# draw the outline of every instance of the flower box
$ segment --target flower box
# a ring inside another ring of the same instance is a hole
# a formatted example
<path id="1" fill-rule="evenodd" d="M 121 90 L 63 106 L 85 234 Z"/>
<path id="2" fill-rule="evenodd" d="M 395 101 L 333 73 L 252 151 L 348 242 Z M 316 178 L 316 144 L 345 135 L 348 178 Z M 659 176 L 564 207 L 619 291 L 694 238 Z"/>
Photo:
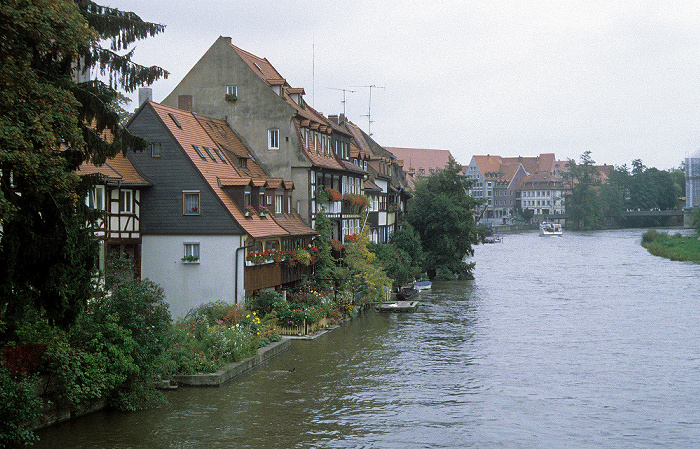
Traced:
<path id="1" fill-rule="evenodd" d="M 226 94 L 225 96 L 225 100 L 229 102 L 234 102 L 237 100 L 237 96 L 234 94 Z"/>

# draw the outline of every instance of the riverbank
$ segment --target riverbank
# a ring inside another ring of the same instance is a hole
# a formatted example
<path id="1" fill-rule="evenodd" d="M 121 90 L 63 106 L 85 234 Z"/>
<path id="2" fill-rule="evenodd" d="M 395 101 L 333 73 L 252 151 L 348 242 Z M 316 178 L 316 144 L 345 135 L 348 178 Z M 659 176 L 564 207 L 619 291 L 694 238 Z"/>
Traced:
<path id="1" fill-rule="evenodd" d="M 665 232 L 661 232 L 654 230 L 650 230 L 643 233 L 641 245 L 648 250 L 650 254 L 676 261 L 691 261 L 696 263 L 700 263 L 700 236 L 696 234 L 692 235 L 683 235 L 679 233 L 671 235 Z"/>

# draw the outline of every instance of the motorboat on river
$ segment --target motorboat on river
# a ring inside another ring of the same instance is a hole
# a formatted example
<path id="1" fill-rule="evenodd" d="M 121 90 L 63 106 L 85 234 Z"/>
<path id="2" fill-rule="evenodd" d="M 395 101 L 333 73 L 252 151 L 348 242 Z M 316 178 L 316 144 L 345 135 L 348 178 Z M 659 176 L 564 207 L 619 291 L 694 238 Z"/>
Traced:
<path id="1" fill-rule="evenodd" d="M 562 236 L 563 234 L 562 226 L 560 223 L 550 222 L 544 222 L 540 223 L 539 230 L 539 236 Z"/>
<path id="2" fill-rule="evenodd" d="M 414 282 L 413 286 L 418 290 L 423 290 L 430 289 L 432 285 L 432 282 L 428 280 L 423 280 L 425 281 L 420 281 Z"/>

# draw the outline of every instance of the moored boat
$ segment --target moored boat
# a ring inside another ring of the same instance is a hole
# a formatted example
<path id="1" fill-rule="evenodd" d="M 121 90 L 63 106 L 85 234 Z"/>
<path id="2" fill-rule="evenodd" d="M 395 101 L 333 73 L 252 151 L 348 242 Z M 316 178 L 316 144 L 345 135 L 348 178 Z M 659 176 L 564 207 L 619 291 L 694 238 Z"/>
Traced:
<path id="1" fill-rule="evenodd" d="M 418 294 L 418 289 L 413 286 L 409 286 L 411 287 L 407 287 L 401 288 L 401 289 L 396 295 L 396 299 L 399 301 L 407 301 L 409 300 Z"/>
<path id="2" fill-rule="evenodd" d="M 562 226 L 560 223 L 550 222 L 542 222 L 539 227 L 539 234 L 542 236 L 562 236 L 563 234 Z"/>
<path id="3" fill-rule="evenodd" d="M 418 281 L 413 284 L 414 288 L 418 290 L 423 290 L 430 289 L 432 285 L 432 282 L 428 280 L 424 280 L 426 281 Z"/>

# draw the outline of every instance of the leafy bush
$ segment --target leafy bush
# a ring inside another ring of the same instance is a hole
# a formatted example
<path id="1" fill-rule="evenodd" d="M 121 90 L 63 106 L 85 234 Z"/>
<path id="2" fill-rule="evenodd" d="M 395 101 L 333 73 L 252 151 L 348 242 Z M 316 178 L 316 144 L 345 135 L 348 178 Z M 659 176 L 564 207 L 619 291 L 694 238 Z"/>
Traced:
<path id="1" fill-rule="evenodd" d="M 657 231 L 657 230 L 652 229 L 647 231 L 642 235 L 642 241 L 643 243 L 647 243 L 657 241 L 665 238 L 669 238 L 667 233 Z"/>
<path id="2" fill-rule="evenodd" d="M 282 294 L 274 290 L 268 289 L 260 292 L 249 301 L 248 308 L 252 311 L 256 312 L 260 316 L 265 316 L 273 310 L 275 309 L 275 305 L 278 304 L 284 300 Z"/>
<path id="3" fill-rule="evenodd" d="M 17 445 L 31 444 L 39 439 L 29 426 L 30 422 L 39 416 L 42 402 L 37 393 L 39 382 L 38 378 L 34 375 L 21 374 L 13 375 L 7 370 L 4 362 L 0 362 L 0 447 L 11 447 Z"/>

